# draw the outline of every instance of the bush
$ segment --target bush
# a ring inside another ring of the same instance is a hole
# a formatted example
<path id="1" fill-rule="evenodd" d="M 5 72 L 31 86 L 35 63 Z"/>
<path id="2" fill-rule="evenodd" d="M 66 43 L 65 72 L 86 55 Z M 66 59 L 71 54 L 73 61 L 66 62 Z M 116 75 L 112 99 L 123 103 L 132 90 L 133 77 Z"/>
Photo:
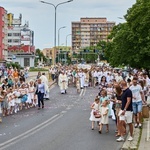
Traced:
<path id="1" fill-rule="evenodd" d="M 11 67 L 19 69 L 21 68 L 20 64 L 11 62 L 10 63 L 6 63 L 6 67 L 9 68 Z"/>
<path id="2" fill-rule="evenodd" d="M 33 72 L 36 71 L 34 72 L 41 71 L 48 71 L 48 69 L 42 68 L 37 68 L 31 67 L 29 71 L 32 72 Z"/>

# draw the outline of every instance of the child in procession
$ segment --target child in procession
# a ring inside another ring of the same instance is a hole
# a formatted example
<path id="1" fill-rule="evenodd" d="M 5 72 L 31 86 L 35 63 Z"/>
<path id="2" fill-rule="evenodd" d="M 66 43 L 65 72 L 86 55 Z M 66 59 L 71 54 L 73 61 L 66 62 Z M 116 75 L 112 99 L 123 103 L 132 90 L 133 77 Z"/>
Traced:
<path id="1" fill-rule="evenodd" d="M 100 101 L 98 97 L 98 96 L 94 99 L 96 100 L 92 103 L 91 107 L 92 111 L 91 109 L 91 114 L 89 119 L 92 123 L 92 130 L 94 130 L 95 122 L 97 122 L 98 126 L 100 121 L 101 121 L 100 108 Z"/>
<path id="2" fill-rule="evenodd" d="M 109 114 L 108 116 L 109 112 L 108 114 L 109 110 L 108 106 L 109 102 L 107 100 L 102 103 L 101 112 L 101 119 L 99 131 L 100 135 L 102 133 L 102 129 L 103 125 L 106 125 L 106 133 L 110 132 L 109 131 Z"/>

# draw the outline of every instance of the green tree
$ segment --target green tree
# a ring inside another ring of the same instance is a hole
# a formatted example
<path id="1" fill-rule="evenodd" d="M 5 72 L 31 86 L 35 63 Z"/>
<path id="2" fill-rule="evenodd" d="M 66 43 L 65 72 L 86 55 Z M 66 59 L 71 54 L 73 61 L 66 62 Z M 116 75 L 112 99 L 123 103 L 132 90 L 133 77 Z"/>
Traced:
<path id="1" fill-rule="evenodd" d="M 132 8 L 128 9 L 126 16 L 125 14 L 126 23 L 116 25 L 113 29 L 110 36 L 109 37 L 112 41 L 113 42 L 109 42 L 106 46 L 106 56 L 111 64 L 115 66 L 121 65 L 122 64 L 129 65 L 132 67 L 150 69 L 150 25 L 149 27 L 150 21 L 150 1 L 148 0 L 137 0 L 137 1 L 133 6 Z"/>
<path id="2" fill-rule="evenodd" d="M 45 57 L 40 49 L 36 49 L 36 51 L 35 55 L 38 56 L 35 60 L 36 64 L 39 58 L 40 62 L 43 58 L 43 62 L 46 63 L 47 62 L 47 58 Z"/>

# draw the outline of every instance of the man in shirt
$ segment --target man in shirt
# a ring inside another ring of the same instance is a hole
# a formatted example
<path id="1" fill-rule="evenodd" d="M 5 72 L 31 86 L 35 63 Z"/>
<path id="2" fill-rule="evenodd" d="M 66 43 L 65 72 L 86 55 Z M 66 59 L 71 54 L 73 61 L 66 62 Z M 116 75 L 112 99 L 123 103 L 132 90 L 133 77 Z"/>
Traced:
<path id="1" fill-rule="evenodd" d="M 121 86 L 123 90 L 122 99 L 122 106 L 120 111 L 118 115 L 119 115 L 120 124 L 119 129 L 121 132 L 120 134 L 122 135 L 117 139 L 117 143 L 118 142 L 124 141 L 124 136 L 125 130 L 124 125 L 124 121 L 128 124 L 130 133 L 130 137 L 129 137 L 128 141 L 132 141 L 133 139 L 133 129 L 132 118 L 133 114 L 132 109 L 132 93 L 130 89 L 128 87 L 126 82 L 125 81 L 121 81 L 120 87 Z"/>
<path id="2" fill-rule="evenodd" d="M 142 101 L 145 102 L 144 99 L 144 95 L 142 89 L 142 87 L 141 86 L 137 84 L 138 80 L 138 78 L 134 77 L 132 82 L 132 86 L 130 86 L 130 90 L 132 91 L 133 98 L 132 96 L 133 100 L 132 104 L 133 108 L 133 112 L 135 120 L 135 128 L 139 127 L 140 129 L 142 126 L 141 122 L 142 118 Z"/>

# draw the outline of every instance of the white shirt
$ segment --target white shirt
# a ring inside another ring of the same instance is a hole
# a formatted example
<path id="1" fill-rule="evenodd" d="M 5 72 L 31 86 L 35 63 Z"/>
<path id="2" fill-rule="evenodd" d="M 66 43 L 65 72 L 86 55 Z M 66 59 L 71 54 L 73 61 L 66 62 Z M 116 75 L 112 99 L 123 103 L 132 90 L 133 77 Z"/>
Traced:
<path id="1" fill-rule="evenodd" d="M 142 92 L 142 87 L 139 85 L 135 85 L 137 86 L 132 85 L 131 87 L 130 85 L 130 90 L 132 91 L 133 99 L 132 100 L 133 102 L 137 102 L 142 101 L 142 98 L 140 92 Z"/>

